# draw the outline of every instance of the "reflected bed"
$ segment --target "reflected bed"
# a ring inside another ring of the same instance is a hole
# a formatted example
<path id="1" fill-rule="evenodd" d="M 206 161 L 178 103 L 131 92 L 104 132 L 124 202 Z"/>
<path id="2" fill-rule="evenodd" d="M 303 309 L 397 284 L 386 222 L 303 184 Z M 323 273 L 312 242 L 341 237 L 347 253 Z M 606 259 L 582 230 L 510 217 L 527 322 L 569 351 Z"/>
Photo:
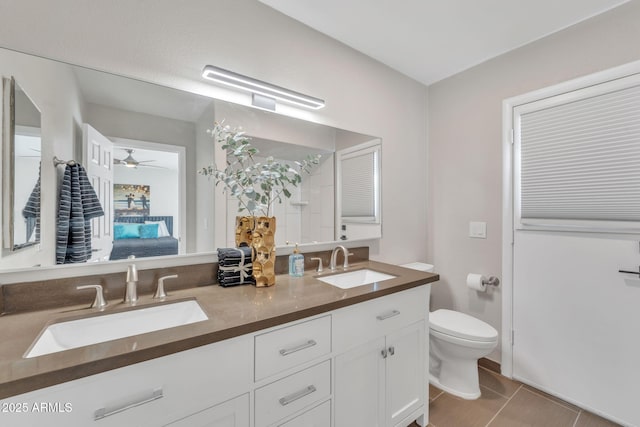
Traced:
<path id="1" fill-rule="evenodd" d="M 115 219 L 114 228 L 114 234 L 115 238 L 109 260 L 127 259 L 131 254 L 137 258 L 170 255 L 178 255 L 178 241 L 173 235 L 173 216 L 122 216 Z"/>

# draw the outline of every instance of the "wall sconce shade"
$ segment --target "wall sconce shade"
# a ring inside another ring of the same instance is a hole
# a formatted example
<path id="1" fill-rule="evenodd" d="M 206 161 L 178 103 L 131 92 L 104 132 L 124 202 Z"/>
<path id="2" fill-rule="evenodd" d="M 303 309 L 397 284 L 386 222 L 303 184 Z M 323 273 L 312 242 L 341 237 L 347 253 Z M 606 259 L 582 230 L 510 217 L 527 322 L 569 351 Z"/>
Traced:
<path id="1" fill-rule="evenodd" d="M 229 86 L 256 94 L 276 99 L 299 106 L 312 109 L 319 109 L 325 106 L 324 100 L 300 93 L 268 83 L 210 65 L 206 65 L 203 70 L 202 77 Z"/>

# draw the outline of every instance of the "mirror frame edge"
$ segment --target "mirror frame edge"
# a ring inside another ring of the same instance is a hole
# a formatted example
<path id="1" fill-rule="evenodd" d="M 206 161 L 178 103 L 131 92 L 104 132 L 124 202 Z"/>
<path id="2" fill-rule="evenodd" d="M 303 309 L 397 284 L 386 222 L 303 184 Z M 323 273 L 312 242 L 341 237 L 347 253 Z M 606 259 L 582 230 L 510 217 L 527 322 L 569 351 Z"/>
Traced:
<path id="1" fill-rule="evenodd" d="M 14 243 L 14 231 L 12 226 L 14 218 L 13 211 L 14 207 L 13 198 L 13 190 L 15 182 L 13 174 L 15 167 L 14 157 L 15 149 L 15 78 L 12 76 L 8 78 L 4 77 L 2 79 L 3 84 L 2 99 L 2 138 L 3 142 L 2 147 L 2 219 L 3 241 L 2 248 L 3 252 L 9 252 L 13 251 Z"/>

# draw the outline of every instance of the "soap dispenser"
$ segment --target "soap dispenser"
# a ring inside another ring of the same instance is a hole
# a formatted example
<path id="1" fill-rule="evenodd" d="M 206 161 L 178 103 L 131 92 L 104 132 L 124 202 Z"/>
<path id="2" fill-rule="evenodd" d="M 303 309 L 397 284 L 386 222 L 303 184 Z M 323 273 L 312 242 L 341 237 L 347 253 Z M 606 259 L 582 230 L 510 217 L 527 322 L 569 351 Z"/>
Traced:
<path id="1" fill-rule="evenodd" d="M 297 242 L 292 254 L 289 257 L 289 275 L 295 277 L 302 277 L 304 274 L 304 258 L 303 254 L 299 253 L 298 245 Z"/>

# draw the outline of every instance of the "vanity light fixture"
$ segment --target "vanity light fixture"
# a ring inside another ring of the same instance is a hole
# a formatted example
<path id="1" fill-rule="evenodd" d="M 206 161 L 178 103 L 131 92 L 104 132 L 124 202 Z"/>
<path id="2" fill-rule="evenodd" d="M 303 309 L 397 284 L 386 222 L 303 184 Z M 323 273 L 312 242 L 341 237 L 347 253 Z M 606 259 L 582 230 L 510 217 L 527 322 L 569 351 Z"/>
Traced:
<path id="1" fill-rule="evenodd" d="M 278 100 L 311 109 L 319 109 L 325 106 L 324 100 L 303 94 L 239 74 L 210 65 L 206 65 L 203 70 L 202 77 L 229 86 L 250 92 L 257 95 Z"/>

